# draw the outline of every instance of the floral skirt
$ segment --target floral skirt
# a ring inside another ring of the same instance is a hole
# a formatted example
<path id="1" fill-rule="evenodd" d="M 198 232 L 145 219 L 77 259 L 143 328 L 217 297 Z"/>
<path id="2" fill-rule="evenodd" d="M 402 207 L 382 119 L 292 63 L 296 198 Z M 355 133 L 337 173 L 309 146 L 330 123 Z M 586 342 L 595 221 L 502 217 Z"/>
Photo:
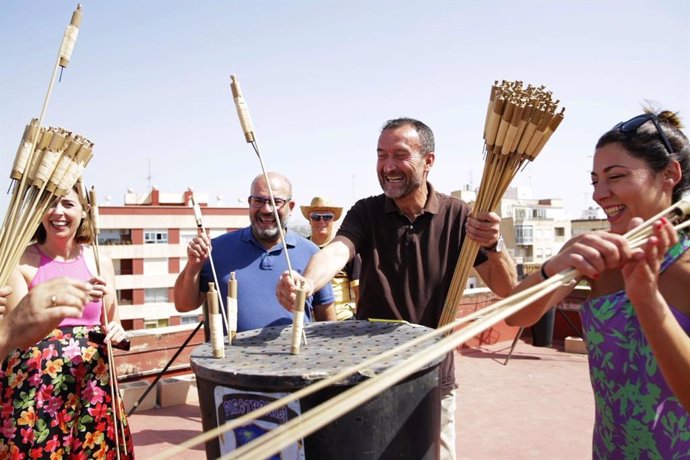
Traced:
<path id="1" fill-rule="evenodd" d="M 99 327 L 74 326 L 56 329 L 36 345 L 23 350 L 17 349 L 10 353 L 0 368 L 0 459 L 116 459 L 118 444 L 120 451 L 120 459 L 134 459 L 132 439 L 122 403 L 118 397 L 118 416 L 116 424 L 113 414 L 107 352 L 105 346 L 92 343 L 87 340 L 89 330 L 99 330 Z"/>

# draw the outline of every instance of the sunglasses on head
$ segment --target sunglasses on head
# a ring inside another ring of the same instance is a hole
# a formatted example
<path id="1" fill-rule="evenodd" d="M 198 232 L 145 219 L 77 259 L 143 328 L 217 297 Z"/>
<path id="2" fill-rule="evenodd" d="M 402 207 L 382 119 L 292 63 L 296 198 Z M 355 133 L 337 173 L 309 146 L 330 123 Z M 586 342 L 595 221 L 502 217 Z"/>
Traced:
<path id="1" fill-rule="evenodd" d="M 334 218 L 334 214 L 330 213 L 314 213 L 310 214 L 310 219 L 317 222 L 322 220 L 326 222 L 331 222 Z"/>
<path id="2" fill-rule="evenodd" d="M 660 137 L 663 144 L 670 156 L 673 152 L 670 142 L 666 135 L 662 129 L 655 114 L 648 113 L 636 116 L 627 121 L 619 123 L 613 128 L 618 130 L 620 132 L 625 134 L 636 132 L 638 128 L 648 121 L 652 121 Z"/>

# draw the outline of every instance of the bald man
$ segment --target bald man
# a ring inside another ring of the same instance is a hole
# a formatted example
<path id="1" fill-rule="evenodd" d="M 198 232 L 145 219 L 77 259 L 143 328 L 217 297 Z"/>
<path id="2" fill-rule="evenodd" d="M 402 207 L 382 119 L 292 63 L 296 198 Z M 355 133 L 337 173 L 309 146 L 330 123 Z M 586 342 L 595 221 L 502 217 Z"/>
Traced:
<path id="1" fill-rule="evenodd" d="M 292 199 L 292 185 L 286 177 L 272 171 L 268 175 L 280 221 L 276 222 L 271 204 L 268 187 L 262 174 L 252 181 L 248 198 L 250 226 L 221 236 L 211 240 L 202 232 L 190 242 L 187 248 L 187 264 L 176 280 L 174 291 L 174 300 L 177 311 L 184 312 L 196 309 L 205 301 L 209 282 L 214 282 L 209 257 L 211 253 L 217 274 L 222 299 L 227 298 L 227 286 L 231 271 L 235 273 L 238 285 L 238 332 L 272 326 L 292 323 L 292 313 L 281 306 L 275 297 L 274 290 L 282 272 L 287 269 L 283 244 L 280 240 L 279 224 L 284 231 L 287 248 L 293 270 L 303 271 L 312 255 L 320 250 L 315 244 L 287 228 L 287 224 L 295 203 Z M 327 285 L 308 296 L 305 310 L 306 320 L 336 320 L 332 287 Z"/>

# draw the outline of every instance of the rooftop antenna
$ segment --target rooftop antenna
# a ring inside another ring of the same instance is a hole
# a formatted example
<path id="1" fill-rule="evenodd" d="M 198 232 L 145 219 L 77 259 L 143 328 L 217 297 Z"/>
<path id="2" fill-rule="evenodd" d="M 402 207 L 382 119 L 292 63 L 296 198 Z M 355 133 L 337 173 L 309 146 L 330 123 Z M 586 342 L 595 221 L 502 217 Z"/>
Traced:
<path id="1" fill-rule="evenodd" d="M 151 173 L 151 158 L 148 158 L 148 173 L 146 177 L 149 191 L 152 190 L 152 181 L 153 177 Z"/>

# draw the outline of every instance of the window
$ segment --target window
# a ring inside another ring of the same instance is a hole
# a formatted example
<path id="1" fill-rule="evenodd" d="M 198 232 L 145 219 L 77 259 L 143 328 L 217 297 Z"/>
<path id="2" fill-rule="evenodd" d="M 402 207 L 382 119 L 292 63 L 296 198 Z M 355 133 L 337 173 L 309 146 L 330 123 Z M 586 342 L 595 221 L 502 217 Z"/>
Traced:
<path id="1" fill-rule="evenodd" d="M 118 260 L 113 260 L 114 267 L 117 275 L 133 275 L 133 259 L 120 259 Z"/>
<path id="2" fill-rule="evenodd" d="M 179 323 L 183 325 L 188 324 L 195 324 L 199 323 L 199 320 L 197 315 L 193 315 L 195 316 L 182 316 L 181 319 L 181 323 Z"/>
<path id="3" fill-rule="evenodd" d="M 133 290 L 131 289 L 127 289 L 119 290 L 119 289 L 115 292 L 117 292 L 118 304 L 121 305 L 132 305 L 133 303 Z"/>
<path id="4" fill-rule="evenodd" d="M 147 258 L 143 260 L 143 273 L 146 275 L 155 275 L 168 274 L 168 258 Z"/>
<path id="5" fill-rule="evenodd" d="M 166 327 L 170 324 L 169 323 L 168 319 L 155 319 L 151 320 L 145 320 L 144 325 L 145 329 L 152 329 L 162 327 Z"/>
<path id="6" fill-rule="evenodd" d="M 118 245 L 131 244 L 131 229 L 101 229 L 98 235 L 98 243 L 102 245 Z"/>
<path id="7" fill-rule="evenodd" d="M 168 288 L 148 288 L 144 289 L 144 303 L 163 303 L 169 301 Z"/>
<path id="8" fill-rule="evenodd" d="M 185 246 L 188 245 L 191 240 L 198 235 L 198 230 L 191 230 L 193 231 L 185 230 L 181 230 L 180 233 L 180 244 Z"/>
<path id="9" fill-rule="evenodd" d="M 223 229 L 210 229 L 209 232 L 209 238 L 212 239 L 225 234 L 226 232 L 227 234 L 227 230 Z"/>
<path id="10" fill-rule="evenodd" d="M 516 237 L 516 244 L 533 244 L 533 227 L 530 225 L 518 225 L 515 227 Z"/>
<path id="11" fill-rule="evenodd" d="M 168 230 L 144 230 L 144 244 L 168 244 Z"/>

